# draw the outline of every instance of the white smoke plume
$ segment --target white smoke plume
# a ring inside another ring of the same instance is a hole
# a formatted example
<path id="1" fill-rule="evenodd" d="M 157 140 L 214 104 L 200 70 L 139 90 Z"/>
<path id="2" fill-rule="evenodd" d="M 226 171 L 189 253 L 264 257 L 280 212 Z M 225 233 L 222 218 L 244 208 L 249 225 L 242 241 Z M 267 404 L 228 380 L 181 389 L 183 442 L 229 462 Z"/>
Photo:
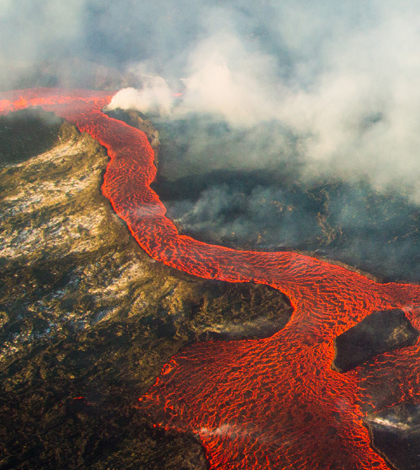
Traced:
<path id="1" fill-rule="evenodd" d="M 144 84 L 143 88 L 139 90 L 131 87 L 120 90 L 112 99 L 108 106 L 108 110 L 113 110 L 119 108 L 128 110 L 133 109 L 146 113 L 157 114 L 161 116 L 168 116 L 171 112 L 173 97 L 170 88 L 164 79 L 160 77 L 148 77 Z"/>

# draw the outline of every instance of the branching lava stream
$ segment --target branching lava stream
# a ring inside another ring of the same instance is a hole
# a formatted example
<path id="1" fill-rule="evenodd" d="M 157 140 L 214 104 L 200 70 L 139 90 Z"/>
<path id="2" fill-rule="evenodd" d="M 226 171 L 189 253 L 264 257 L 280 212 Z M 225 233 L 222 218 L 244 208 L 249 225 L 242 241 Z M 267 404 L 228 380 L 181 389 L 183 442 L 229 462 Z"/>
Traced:
<path id="1" fill-rule="evenodd" d="M 344 375 L 330 369 L 334 354 L 333 339 L 373 312 L 389 308 L 402 308 L 415 328 L 420 330 L 420 286 L 394 283 L 381 284 L 341 266 L 294 252 L 265 253 L 235 250 L 206 244 L 178 234 L 176 227 L 165 215 L 165 209 L 150 185 L 156 175 L 153 152 L 144 133 L 106 115 L 101 111 L 111 98 L 110 93 L 97 91 L 40 89 L 0 93 L 0 113 L 5 113 L 30 106 L 39 106 L 76 124 L 80 130 L 88 133 L 106 147 L 110 158 L 102 189 L 116 212 L 126 223 L 140 246 L 152 257 L 168 265 L 200 277 L 235 282 L 253 282 L 267 284 L 286 293 L 295 309 L 292 318 L 284 329 L 268 339 L 196 343 L 184 349 L 165 366 L 153 387 L 139 401 L 140 407 L 147 411 L 158 426 L 196 433 L 205 445 L 211 469 L 382 469 L 388 468 L 383 458 L 371 448 L 368 432 L 361 421 L 366 414 L 400 403 L 420 403 L 420 363 L 419 344 L 384 354 Z"/>

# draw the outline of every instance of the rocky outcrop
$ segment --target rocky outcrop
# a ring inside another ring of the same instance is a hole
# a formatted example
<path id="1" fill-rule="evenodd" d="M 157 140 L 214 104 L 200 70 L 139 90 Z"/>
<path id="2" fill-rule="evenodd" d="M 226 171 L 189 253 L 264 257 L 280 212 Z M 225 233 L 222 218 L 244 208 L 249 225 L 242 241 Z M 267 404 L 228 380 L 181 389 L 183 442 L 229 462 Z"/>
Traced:
<path id="1" fill-rule="evenodd" d="M 365 422 L 368 427 L 371 438 L 371 443 L 374 449 L 378 451 L 392 466 L 399 470 L 420 470 L 420 405 L 402 404 L 371 415 L 366 418 Z"/>
<path id="2" fill-rule="evenodd" d="M 365 318 L 356 325 L 337 337 L 334 342 L 335 352 L 335 356 L 331 368 L 338 372 L 344 372 L 348 371 L 379 354 L 407 346 L 412 345 L 417 339 L 419 334 L 406 318 L 404 312 L 399 309 L 392 309 L 375 312 Z"/>

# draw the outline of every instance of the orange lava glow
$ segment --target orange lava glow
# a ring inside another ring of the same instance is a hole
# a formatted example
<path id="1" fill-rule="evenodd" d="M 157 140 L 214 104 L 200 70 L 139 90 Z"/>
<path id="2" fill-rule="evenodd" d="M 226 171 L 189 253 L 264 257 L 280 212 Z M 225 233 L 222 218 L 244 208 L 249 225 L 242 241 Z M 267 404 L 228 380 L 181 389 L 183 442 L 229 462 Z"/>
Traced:
<path id="1" fill-rule="evenodd" d="M 370 446 L 368 432 L 361 421 L 367 413 L 401 403 L 420 403 L 420 365 L 419 344 L 378 356 L 368 363 L 342 375 L 331 370 L 334 338 L 376 310 L 402 307 L 414 327 L 420 330 L 420 286 L 395 283 L 381 284 L 346 268 L 295 252 L 266 253 L 235 250 L 203 243 L 179 234 L 175 226 L 165 215 L 165 209 L 150 185 L 156 175 L 153 152 L 144 133 L 105 115 L 101 110 L 112 98 L 108 92 L 72 90 L 32 89 L 0 94 L 0 113 L 5 113 L 26 106 L 39 106 L 76 124 L 81 131 L 87 132 L 107 148 L 110 159 L 102 189 L 118 215 L 125 221 L 140 246 L 153 258 L 178 269 L 203 278 L 237 282 L 255 282 L 269 285 L 284 292 L 290 299 L 295 311 L 284 329 L 267 339 L 198 343 L 186 347 L 167 364 L 148 393 L 138 401 L 159 427 L 195 433 L 205 445 L 211 469 L 334 469 L 355 470 L 388 469 L 385 461 Z"/>

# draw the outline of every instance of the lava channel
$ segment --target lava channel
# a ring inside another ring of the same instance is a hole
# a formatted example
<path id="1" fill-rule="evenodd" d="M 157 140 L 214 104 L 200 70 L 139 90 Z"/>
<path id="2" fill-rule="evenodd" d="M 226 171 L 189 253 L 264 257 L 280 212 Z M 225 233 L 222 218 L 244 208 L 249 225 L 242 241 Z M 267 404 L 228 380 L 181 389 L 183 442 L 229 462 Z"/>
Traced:
<path id="1" fill-rule="evenodd" d="M 144 133 L 104 114 L 102 110 L 112 97 L 108 92 L 78 90 L 32 89 L 0 93 L 0 114 L 35 105 L 52 112 L 76 125 L 80 131 L 88 133 L 106 147 L 110 158 L 101 189 L 139 244 L 153 258 L 175 268 L 203 278 L 235 282 L 253 282 L 269 285 L 287 294 L 294 308 L 292 318 L 282 330 L 267 339 L 199 343 L 188 346 L 172 358 L 149 391 L 138 402 L 159 427 L 195 433 L 206 448 L 211 469 L 305 469 L 384 470 L 388 468 L 383 458 L 373 450 L 363 420 L 367 413 L 400 403 L 420 403 L 420 373 L 419 344 L 384 354 L 367 366 L 360 366 L 344 374 L 330 370 L 334 354 L 333 339 L 376 310 L 402 308 L 415 329 L 420 330 L 420 318 L 416 305 L 420 304 L 420 286 L 396 283 L 382 284 L 349 269 L 295 252 L 267 253 L 235 250 L 203 243 L 178 233 L 176 227 L 165 215 L 166 209 L 150 186 L 156 175 L 153 151 Z"/>

